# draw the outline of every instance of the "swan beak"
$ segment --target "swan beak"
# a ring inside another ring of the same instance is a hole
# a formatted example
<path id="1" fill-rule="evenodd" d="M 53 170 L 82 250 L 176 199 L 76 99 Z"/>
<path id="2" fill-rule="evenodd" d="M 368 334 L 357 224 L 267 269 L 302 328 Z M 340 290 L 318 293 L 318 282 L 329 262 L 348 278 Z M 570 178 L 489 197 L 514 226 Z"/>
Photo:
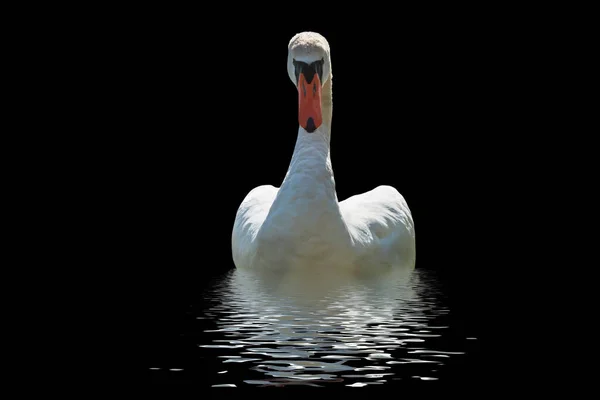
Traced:
<path id="1" fill-rule="evenodd" d="M 300 73 L 298 81 L 299 105 L 299 125 L 309 133 L 314 132 L 322 123 L 321 96 L 321 83 L 318 74 L 315 72 L 311 80 L 307 80 L 303 73 Z"/>

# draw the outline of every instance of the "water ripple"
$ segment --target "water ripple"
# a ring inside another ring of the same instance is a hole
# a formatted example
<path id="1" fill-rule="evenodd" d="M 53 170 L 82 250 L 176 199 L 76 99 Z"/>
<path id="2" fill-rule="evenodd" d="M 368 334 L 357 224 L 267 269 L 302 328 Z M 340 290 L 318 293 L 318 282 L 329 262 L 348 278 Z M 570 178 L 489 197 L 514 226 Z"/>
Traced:
<path id="1" fill-rule="evenodd" d="M 265 276 L 234 269 L 204 295 L 209 304 L 191 315 L 189 336 L 194 338 L 203 359 L 214 360 L 215 387 L 308 385 L 313 386 L 340 384 L 351 387 L 360 387 L 402 379 L 437 380 L 444 366 L 467 354 L 467 344 L 476 343 L 473 336 L 450 340 L 448 334 L 453 328 L 447 315 L 451 311 L 445 305 L 434 284 L 416 271 L 396 271 L 382 279 L 339 279 L 329 285 L 314 275 L 304 279 L 279 275 Z M 155 365 L 150 369 L 156 374 L 161 373 L 161 368 Z M 194 324 L 204 327 L 200 332 L 194 330 Z"/>

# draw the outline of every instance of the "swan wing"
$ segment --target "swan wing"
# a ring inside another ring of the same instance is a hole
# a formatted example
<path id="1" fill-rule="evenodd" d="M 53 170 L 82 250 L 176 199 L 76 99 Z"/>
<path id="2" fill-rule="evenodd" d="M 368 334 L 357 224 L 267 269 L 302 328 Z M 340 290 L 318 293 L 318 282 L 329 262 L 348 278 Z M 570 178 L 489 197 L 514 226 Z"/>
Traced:
<path id="1" fill-rule="evenodd" d="M 391 260 L 395 257 L 414 258 L 414 224 L 411 212 L 403 196 L 392 186 L 382 185 L 368 192 L 350 197 L 340 203 L 340 209 L 355 246 L 364 253 L 378 251 L 382 259 Z"/>
<path id="2" fill-rule="evenodd" d="M 240 205 L 237 212 L 232 233 L 232 253 L 234 262 L 237 267 L 247 267 L 247 263 L 251 260 L 255 251 L 255 239 L 266 217 L 277 194 L 278 189 L 271 185 L 263 185 L 255 188 L 249 192 Z"/>

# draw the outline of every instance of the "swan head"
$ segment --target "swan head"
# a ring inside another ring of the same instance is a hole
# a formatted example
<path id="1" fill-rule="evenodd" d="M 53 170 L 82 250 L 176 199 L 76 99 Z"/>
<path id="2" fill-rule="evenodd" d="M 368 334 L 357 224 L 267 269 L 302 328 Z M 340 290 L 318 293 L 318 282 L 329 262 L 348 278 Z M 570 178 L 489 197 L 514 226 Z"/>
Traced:
<path id="1" fill-rule="evenodd" d="M 323 36 L 314 32 L 302 32 L 294 36 L 290 41 L 288 47 L 288 53 L 287 68 L 289 77 L 298 89 L 299 107 L 299 124 L 309 133 L 314 132 L 323 122 L 322 115 L 321 92 L 323 86 L 331 76 L 331 65 L 329 44 Z"/>

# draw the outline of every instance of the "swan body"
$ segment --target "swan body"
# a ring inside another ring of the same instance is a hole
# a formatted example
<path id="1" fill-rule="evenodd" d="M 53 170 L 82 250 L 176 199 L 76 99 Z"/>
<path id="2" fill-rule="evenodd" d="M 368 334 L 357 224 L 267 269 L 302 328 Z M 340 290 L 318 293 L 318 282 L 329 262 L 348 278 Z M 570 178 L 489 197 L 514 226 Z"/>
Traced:
<path id="1" fill-rule="evenodd" d="M 349 270 L 374 269 L 396 265 L 415 265 L 415 233 L 411 212 L 403 196 L 394 187 L 381 185 L 368 192 L 338 202 L 330 154 L 330 132 L 332 108 L 332 78 L 329 45 L 323 36 L 313 32 L 304 32 L 293 36 L 288 47 L 288 74 L 297 87 L 299 95 L 299 128 L 295 149 L 286 175 L 279 189 L 270 185 L 258 186 L 249 192 L 238 208 L 232 232 L 232 255 L 236 268 L 278 270 L 321 268 L 340 268 Z"/>

